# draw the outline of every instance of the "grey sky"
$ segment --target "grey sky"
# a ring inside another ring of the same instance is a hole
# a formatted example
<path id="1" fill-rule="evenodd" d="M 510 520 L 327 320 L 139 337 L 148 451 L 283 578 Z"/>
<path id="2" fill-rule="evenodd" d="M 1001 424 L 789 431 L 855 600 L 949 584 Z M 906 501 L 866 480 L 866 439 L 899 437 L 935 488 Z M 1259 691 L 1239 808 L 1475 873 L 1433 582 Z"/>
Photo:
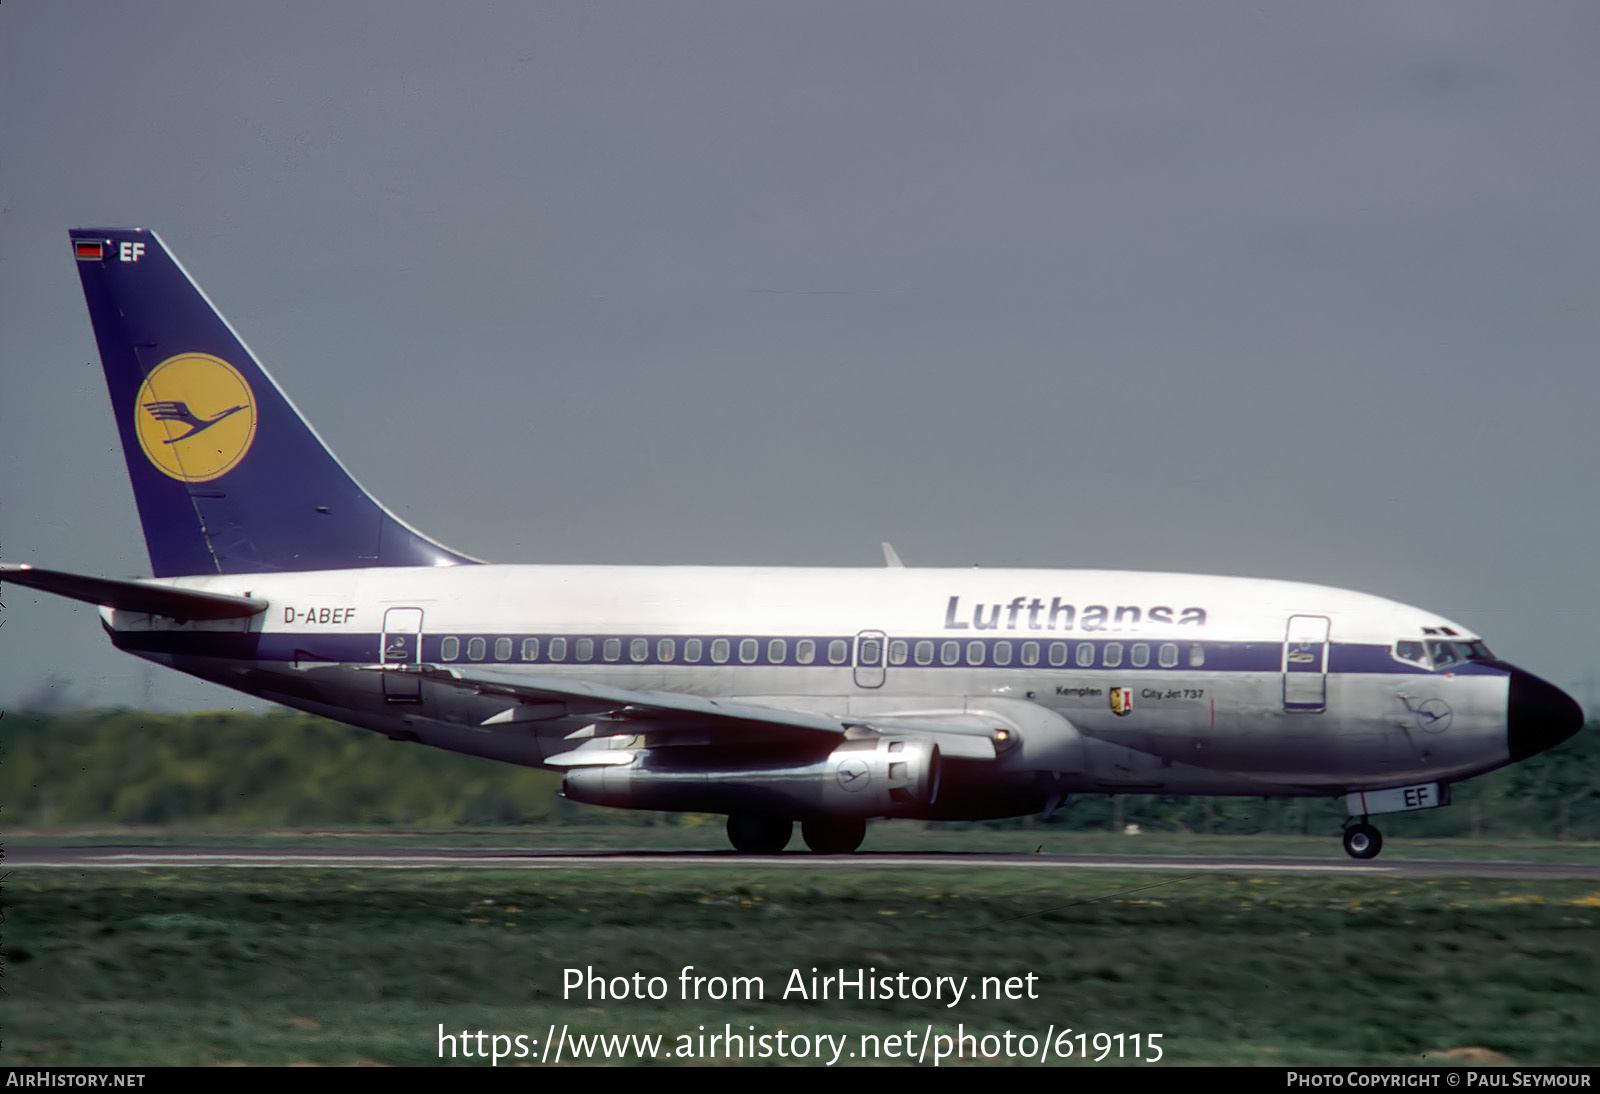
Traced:
<path id="1" fill-rule="evenodd" d="M 499 561 L 873 565 L 886 537 L 912 565 L 1106 566 L 1281 576 L 1357 588 L 1449 613 L 1482 630 L 1497 651 L 1587 697 L 1596 611 L 1596 347 L 1600 345 L 1600 9 L 1589 3 L 1101 4 L 43 4 L 0 5 L 0 468 L 0 558 L 115 576 L 149 572 L 65 233 L 73 225 L 142 225 L 160 233 L 360 480 L 409 521 L 454 547 Z M 0 703 L 16 703 L 58 673 L 77 702 L 221 706 L 242 700 L 111 651 L 88 608 L 7 586 Z"/>

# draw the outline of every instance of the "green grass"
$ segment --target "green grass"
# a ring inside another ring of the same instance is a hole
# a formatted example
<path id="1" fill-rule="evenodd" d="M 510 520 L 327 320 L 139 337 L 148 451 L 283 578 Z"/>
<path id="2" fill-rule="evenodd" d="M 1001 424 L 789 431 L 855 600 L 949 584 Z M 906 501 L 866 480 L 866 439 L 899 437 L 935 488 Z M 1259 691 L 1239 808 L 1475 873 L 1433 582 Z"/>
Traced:
<path id="1" fill-rule="evenodd" d="M 698 870 L 678 868 L 420 871 L 209 869 L 160 871 L 13 869 L 4 884 L 6 969 L 1 1061 L 7 1064 L 438 1063 L 438 1028 L 543 1037 L 549 1025 L 596 1033 L 698 1033 L 697 1028 L 846 1034 L 938 1031 L 1015 1032 L 1162 1033 L 1166 1064 L 1414 1064 L 1446 1050 L 1481 1047 L 1520 1064 L 1595 1064 L 1600 1054 L 1600 893 L 1593 882 L 1085 874 L 1065 871 Z M 933 1002 L 781 999 L 790 970 L 814 967 L 971 978 L 1038 975 L 1037 999 L 968 1000 L 951 1009 Z M 662 975 L 672 990 L 662 1002 L 563 998 L 563 969 L 592 967 L 603 975 Z M 761 977 L 768 991 L 761 1002 L 711 1003 L 679 999 L 679 970 L 689 964 L 705 975 Z"/>

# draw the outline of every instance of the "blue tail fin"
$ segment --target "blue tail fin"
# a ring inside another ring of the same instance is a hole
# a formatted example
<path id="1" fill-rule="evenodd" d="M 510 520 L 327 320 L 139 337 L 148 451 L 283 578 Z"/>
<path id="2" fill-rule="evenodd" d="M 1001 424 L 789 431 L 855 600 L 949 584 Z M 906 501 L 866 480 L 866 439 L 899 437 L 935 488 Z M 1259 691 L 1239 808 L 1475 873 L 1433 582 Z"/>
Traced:
<path id="1" fill-rule="evenodd" d="M 478 561 L 440 546 L 395 518 L 353 480 L 153 231 L 122 229 L 79 229 L 70 233 L 155 576 L 458 564 Z"/>

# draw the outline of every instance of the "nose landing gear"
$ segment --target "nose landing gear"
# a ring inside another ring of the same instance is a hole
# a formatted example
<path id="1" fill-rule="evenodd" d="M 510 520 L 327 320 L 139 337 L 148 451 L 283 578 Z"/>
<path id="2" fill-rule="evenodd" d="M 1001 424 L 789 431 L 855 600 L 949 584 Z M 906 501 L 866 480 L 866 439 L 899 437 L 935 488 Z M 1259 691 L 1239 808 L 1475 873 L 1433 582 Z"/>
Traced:
<path id="1" fill-rule="evenodd" d="M 1382 834 L 1367 821 L 1370 815 L 1433 809 L 1451 804 L 1451 789 L 1448 783 L 1434 782 L 1395 787 L 1357 788 L 1344 794 L 1347 815 L 1343 836 L 1344 849 L 1352 858 L 1370 859 L 1378 856 L 1383 844 Z"/>
<path id="2" fill-rule="evenodd" d="M 1358 859 L 1370 859 L 1376 857 L 1382 849 L 1383 840 L 1380 830 L 1366 822 L 1366 817 L 1362 816 L 1360 824 L 1347 825 L 1343 833 L 1343 845 L 1347 854 Z"/>

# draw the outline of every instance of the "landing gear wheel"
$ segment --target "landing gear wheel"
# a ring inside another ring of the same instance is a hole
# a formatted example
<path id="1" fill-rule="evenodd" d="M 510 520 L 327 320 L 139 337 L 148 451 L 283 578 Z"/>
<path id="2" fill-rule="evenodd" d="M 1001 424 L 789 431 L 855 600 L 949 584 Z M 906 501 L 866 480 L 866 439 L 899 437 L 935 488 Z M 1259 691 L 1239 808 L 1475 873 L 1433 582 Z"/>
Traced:
<path id="1" fill-rule="evenodd" d="M 1381 834 L 1377 828 L 1368 824 L 1362 823 L 1347 828 L 1343 835 L 1344 850 L 1352 857 L 1359 859 L 1370 859 L 1376 857 L 1381 850 L 1383 841 Z"/>
<path id="2" fill-rule="evenodd" d="M 734 848 L 741 852 L 757 854 L 775 854 L 781 852 L 788 844 L 792 835 L 792 820 L 756 814 L 731 814 L 727 822 L 727 835 Z"/>
<path id="3" fill-rule="evenodd" d="M 804 842 L 812 852 L 820 854 L 847 854 L 856 851 L 864 840 L 866 824 L 863 818 L 829 817 L 802 821 L 801 829 Z"/>

